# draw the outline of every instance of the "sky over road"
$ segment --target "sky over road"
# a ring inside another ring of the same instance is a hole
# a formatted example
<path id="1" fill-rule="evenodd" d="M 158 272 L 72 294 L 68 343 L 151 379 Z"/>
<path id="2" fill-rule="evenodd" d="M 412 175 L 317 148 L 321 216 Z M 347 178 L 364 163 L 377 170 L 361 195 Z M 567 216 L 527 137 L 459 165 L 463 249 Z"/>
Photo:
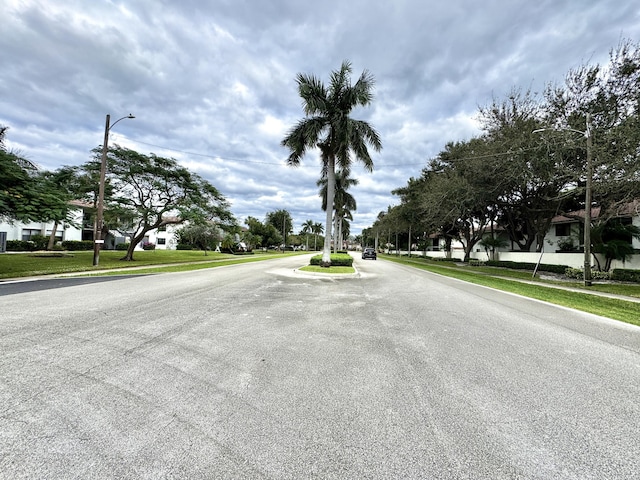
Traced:
<path id="1" fill-rule="evenodd" d="M 352 169 L 360 184 L 351 190 L 358 204 L 351 227 L 354 234 L 371 225 L 379 212 L 398 202 L 390 191 L 406 184 L 450 141 L 465 140 L 479 134 L 476 110 L 516 88 L 541 92 L 548 83 L 561 83 L 569 70 L 584 63 L 607 63 L 609 52 L 623 39 L 640 42 L 640 2 L 629 0 L 491 0 L 483 2 L 472 0 L 326 0 L 319 2 L 296 0 L 91 0 L 4 0 L 0 53 L 0 124 L 8 126 L 7 145 L 47 170 L 86 162 L 103 139 L 106 113 L 114 121 L 132 112 L 137 118 L 120 122 L 110 131 L 110 144 L 173 158 L 210 181 L 230 200 L 233 212 L 242 224 L 249 215 L 263 220 L 267 212 L 284 208 L 291 212 L 296 233 L 305 219 L 325 223 L 316 182 L 321 172 L 319 155 L 312 150 L 297 169 L 286 166 L 287 150 L 279 145 L 288 130 L 304 116 L 295 81 L 296 73 L 315 74 L 328 84 L 329 74 L 347 59 L 353 64 L 353 82 L 365 68 L 377 79 L 372 106 L 355 109 L 352 116 L 370 122 L 380 133 L 384 150 L 372 154 L 376 169 L 372 174 L 359 167 Z"/>

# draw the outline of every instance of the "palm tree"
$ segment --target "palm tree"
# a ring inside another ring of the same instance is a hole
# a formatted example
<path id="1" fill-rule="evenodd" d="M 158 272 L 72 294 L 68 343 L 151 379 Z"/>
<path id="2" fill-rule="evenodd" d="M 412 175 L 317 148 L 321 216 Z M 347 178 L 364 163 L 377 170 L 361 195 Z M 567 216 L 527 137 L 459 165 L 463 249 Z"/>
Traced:
<path id="1" fill-rule="evenodd" d="M 341 169 L 336 172 L 335 176 L 334 199 L 334 209 L 335 213 L 334 218 L 335 230 L 334 235 L 335 239 L 333 248 L 338 249 L 338 244 L 342 244 L 343 235 L 341 230 L 345 218 L 352 220 L 351 212 L 357 209 L 356 200 L 351 194 L 347 192 L 348 188 L 359 183 L 359 180 L 349 177 L 349 172 Z M 319 194 L 322 199 L 322 209 L 326 211 L 327 207 L 327 178 L 325 174 L 317 183 L 320 188 Z"/>
<path id="2" fill-rule="evenodd" d="M 312 231 L 315 236 L 314 241 L 314 250 L 318 251 L 317 250 L 317 237 L 324 232 L 324 227 L 321 223 L 317 222 L 313 224 L 313 229 Z"/>
<path id="3" fill-rule="evenodd" d="M 308 234 L 312 232 L 314 224 L 313 220 L 309 219 L 302 224 L 302 228 L 301 233 L 305 234 L 306 236 L 306 248 L 307 252 L 309 250 L 308 243 Z"/>
<path id="4" fill-rule="evenodd" d="M 287 161 L 290 166 L 297 166 L 308 148 L 320 148 L 323 167 L 327 177 L 326 233 L 321 264 L 326 267 L 331 266 L 330 251 L 331 229 L 335 187 L 335 168 L 337 163 L 340 168 L 348 171 L 351 165 L 351 152 L 369 172 L 373 170 L 373 162 L 369 154 L 367 144 L 379 151 L 382 147 L 379 135 L 367 122 L 353 119 L 349 116 L 354 107 L 370 105 L 373 97 L 372 92 L 374 80 L 371 74 L 365 69 L 355 84 L 351 85 L 350 78 L 352 67 L 348 61 L 344 61 L 339 70 L 332 72 L 328 89 L 315 75 L 298 74 L 297 79 L 299 96 L 303 99 L 305 117 L 292 128 L 281 143 L 291 151 Z"/>

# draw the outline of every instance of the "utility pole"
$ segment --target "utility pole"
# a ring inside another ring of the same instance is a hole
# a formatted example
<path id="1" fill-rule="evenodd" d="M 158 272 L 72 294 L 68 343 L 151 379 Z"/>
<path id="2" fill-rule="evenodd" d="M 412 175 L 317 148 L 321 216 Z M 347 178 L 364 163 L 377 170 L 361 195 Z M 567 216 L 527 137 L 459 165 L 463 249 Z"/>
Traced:
<path id="1" fill-rule="evenodd" d="M 102 149 L 101 164 L 99 184 L 99 189 L 97 207 L 96 222 L 94 240 L 94 245 L 93 266 L 99 265 L 99 257 L 102 244 L 104 244 L 104 239 L 102 239 L 104 204 L 104 197 L 106 170 L 108 147 L 108 138 L 110 129 L 118 122 L 126 118 L 132 119 L 135 118 L 132 114 L 119 119 L 112 124 L 110 124 L 110 116 L 108 113 L 106 117 L 104 137 Z"/>
<path id="2" fill-rule="evenodd" d="M 586 180 L 584 228 L 584 286 L 592 286 L 591 257 L 591 215 L 592 193 L 592 179 L 593 171 L 591 122 L 590 115 L 588 112 L 586 115 L 586 129 L 585 133 L 587 145 L 587 151 Z"/>

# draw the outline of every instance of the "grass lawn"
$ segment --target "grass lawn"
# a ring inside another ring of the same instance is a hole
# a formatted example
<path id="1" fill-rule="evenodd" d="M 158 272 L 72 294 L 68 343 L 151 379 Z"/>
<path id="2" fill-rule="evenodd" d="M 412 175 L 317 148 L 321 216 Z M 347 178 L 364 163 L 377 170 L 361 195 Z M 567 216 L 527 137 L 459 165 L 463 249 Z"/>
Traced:
<path id="1" fill-rule="evenodd" d="M 312 265 L 308 265 L 299 269 L 301 271 L 318 273 L 331 274 L 351 274 L 355 273 L 355 269 L 353 267 L 343 266 L 338 266 L 324 267 Z"/>
<path id="2" fill-rule="evenodd" d="M 158 265 L 174 265 L 170 267 L 143 269 L 136 269 L 134 273 L 144 273 L 189 270 L 199 268 L 208 268 L 230 264 L 248 262 L 299 254 L 298 252 L 260 252 L 253 255 L 235 255 L 210 252 L 205 256 L 203 251 L 173 250 L 160 250 L 138 251 L 134 252 L 134 261 L 128 262 L 120 260 L 124 255 L 123 251 L 102 250 L 100 254 L 100 265 L 93 267 L 93 251 L 66 252 L 61 257 L 59 252 L 53 252 L 49 254 L 33 253 L 12 253 L 0 255 L 0 279 L 78 272 L 85 272 L 89 273 L 97 271 Z"/>
<path id="3" fill-rule="evenodd" d="M 517 271 L 493 267 L 480 267 L 458 266 L 454 264 L 441 265 L 445 262 L 435 262 L 417 258 L 399 257 L 392 255 L 380 255 L 379 257 L 468 282 L 486 286 L 536 299 L 614 319 L 640 326 L 640 303 L 604 297 L 590 294 L 586 292 L 592 290 L 640 298 L 640 285 L 632 284 L 600 284 L 585 288 L 581 283 L 567 282 L 556 282 L 532 278 L 531 272 Z M 585 290 L 584 293 L 564 290 L 552 287 L 560 283 L 564 286 Z M 534 284 L 523 283 L 522 280 L 535 282 Z"/>

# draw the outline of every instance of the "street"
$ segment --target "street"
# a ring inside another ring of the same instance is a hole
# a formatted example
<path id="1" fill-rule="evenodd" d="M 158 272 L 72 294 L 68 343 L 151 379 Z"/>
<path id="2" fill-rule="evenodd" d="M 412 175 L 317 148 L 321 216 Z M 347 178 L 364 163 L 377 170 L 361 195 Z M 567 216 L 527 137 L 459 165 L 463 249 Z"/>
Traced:
<path id="1" fill-rule="evenodd" d="M 309 261 L 307 255 L 204 270 L 63 284 L 50 288 L 20 290 L 0 284 L 0 479 L 217 479 L 226 478 L 305 479 L 421 478 L 430 479 L 637 479 L 640 463 L 640 328 L 470 284 L 381 260 L 354 260 L 359 274 L 338 278 L 294 271 Z"/>

